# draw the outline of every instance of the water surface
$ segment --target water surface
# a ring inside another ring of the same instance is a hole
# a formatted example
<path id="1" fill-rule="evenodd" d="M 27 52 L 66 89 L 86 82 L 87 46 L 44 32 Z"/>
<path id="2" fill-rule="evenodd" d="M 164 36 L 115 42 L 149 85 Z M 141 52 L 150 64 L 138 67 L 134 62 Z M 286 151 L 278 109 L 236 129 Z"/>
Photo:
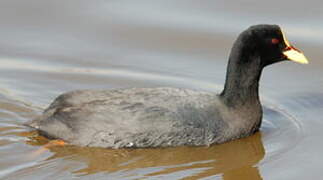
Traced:
<path id="1" fill-rule="evenodd" d="M 321 136 L 323 101 L 323 68 L 321 47 L 323 47 L 322 2 L 311 0 L 305 3 L 292 1 L 212 1 L 208 0 L 198 1 L 152 1 L 144 0 L 134 1 L 126 0 L 58 1 L 36 0 L 23 1 L 13 0 L 0 0 L 0 173 L 0 179 L 69 179 L 75 177 L 86 179 L 237 179 L 282 179 L 317 179 L 321 177 L 322 151 Z M 306 66 L 287 62 L 273 65 L 265 70 L 262 77 L 260 91 L 264 109 L 264 121 L 260 132 L 250 137 L 216 146 L 206 147 L 183 147 L 159 149 L 129 149 L 117 150 L 94 148 L 83 148 L 72 146 L 47 146 L 48 140 L 25 128 L 22 124 L 37 116 L 55 97 L 64 92 L 77 89 L 104 89 L 134 87 L 152 87 L 169 86 L 219 92 L 224 81 L 227 59 L 232 44 L 239 32 L 251 25 L 260 23 L 270 23 L 279 24 L 285 31 L 290 42 L 304 51 L 311 63 Z"/>

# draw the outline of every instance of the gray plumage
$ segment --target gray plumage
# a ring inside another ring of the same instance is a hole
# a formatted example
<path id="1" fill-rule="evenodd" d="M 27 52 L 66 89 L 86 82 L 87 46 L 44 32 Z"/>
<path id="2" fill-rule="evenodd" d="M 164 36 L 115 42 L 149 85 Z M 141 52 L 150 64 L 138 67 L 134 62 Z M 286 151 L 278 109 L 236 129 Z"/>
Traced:
<path id="1" fill-rule="evenodd" d="M 240 117 L 226 119 L 229 114 L 233 114 L 238 112 L 232 112 L 225 107 L 216 94 L 183 89 L 171 88 L 131 88 L 133 89 L 106 90 L 98 91 L 92 90 L 74 91 L 61 95 L 45 110 L 43 115 L 29 124 L 45 135 L 52 138 L 60 138 L 75 145 L 86 146 L 119 148 L 124 147 L 160 147 L 186 145 L 194 146 L 201 145 L 209 145 L 215 143 L 219 143 L 242 136 L 252 129 L 243 129 L 247 120 L 243 121 Z M 236 124 L 242 124 L 240 129 L 232 128 Z"/>
<path id="2" fill-rule="evenodd" d="M 115 148 L 134 147 L 161 147 L 186 145 L 190 146 L 207 145 L 221 143 L 250 135 L 259 130 L 262 119 L 262 109 L 258 93 L 260 79 L 262 70 L 265 66 L 282 61 L 288 58 L 283 52 L 295 49 L 286 42 L 282 32 L 277 25 L 258 25 L 253 26 L 242 32 L 234 44 L 230 54 L 224 90 L 218 95 L 214 93 L 174 88 L 139 88 L 97 91 L 93 90 L 73 91 L 60 96 L 44 111 L 43 115 L 29 123 L 27 125 L 36 129 L 47 137 L 62 139 L 72 144 L 83 146 L 89 146 Z M 294 52 L 300 53 L 299 49 Z"/>

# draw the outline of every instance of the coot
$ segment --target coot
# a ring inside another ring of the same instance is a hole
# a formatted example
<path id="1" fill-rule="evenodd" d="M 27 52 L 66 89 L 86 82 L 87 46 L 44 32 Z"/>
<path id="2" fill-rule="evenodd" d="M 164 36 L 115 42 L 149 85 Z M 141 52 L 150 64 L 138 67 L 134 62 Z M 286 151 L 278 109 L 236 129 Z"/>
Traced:
<path id="1" fill-rule="evenodd" d="M 28 123 L 27 125 L 38 130 L 42 134 L 50 138 L 63 140 L 71 144 L 82 146 L 89 146 L 111 148 L 122 148 L 131 147 L 135 148 L 179 146 L 195 146 L 216 144 L 251 135 L 259 130 L 262 120 L 262 109 L 258 93 L 259 81 L 262 70 L 265 66 L 285 60 L 289 60 L 304 64 L 309 63 L 301 51 L 290 45 L 280 27 L 276 25 L 256 25 L 250 27 L 239 35 L 232 48 L 228 64 L 224 90 L 219 94 L 187 89 L 163 87 L 159 88 L 140 88 L 105 90 L 79 90 L 63 94 L 56 98 L 52 104 L 47 108 L 41 116 Z"/>

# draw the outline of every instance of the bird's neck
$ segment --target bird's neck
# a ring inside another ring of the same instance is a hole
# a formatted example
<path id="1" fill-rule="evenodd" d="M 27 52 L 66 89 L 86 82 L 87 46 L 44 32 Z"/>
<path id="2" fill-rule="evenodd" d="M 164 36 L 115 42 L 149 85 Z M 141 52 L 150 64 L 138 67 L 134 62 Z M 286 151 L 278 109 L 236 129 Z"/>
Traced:
<path id="1" fill-rule="evenodd" d="M 227 106 L 232 107 L 249 105 L 253 105 L 260 107 L 259 94 L 258 95 L 259 87 L 259 82 L 262 70 L 262 66 L 261 64 L 260 57 L 255 54 L 246 54 L 243 49 L 239 49 L 231 52 L 227 69 L 226 81 L 225 84 L 224 89 L 220 95 L 222 99 Z"/>

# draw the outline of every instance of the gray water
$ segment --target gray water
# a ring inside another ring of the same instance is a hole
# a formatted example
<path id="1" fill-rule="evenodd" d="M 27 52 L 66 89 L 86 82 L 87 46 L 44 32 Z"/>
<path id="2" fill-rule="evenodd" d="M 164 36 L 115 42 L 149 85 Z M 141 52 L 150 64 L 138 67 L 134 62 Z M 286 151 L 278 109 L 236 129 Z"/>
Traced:
<path id="1" fill-rule="evenodd" d="M 290 179 L 321 179 L 323 146 L 321 142 L 323 119 L 321 113 L 323 109 L 323 65 L 322 61 L 323 31 L 322 21 L 323 17 L 322 2 L 311 0 L 305 2 L 291 1 L 212 1 L 208 0 L 196 1 L 140 0 L 136 1 L 126 0 L 59 1 L 39 0 L 20 1 L 16 0 L 0 0 L 0 179 L 68 179 L 72 178 L 91 179 L 253 179 L 285 180 Z M 277 64 L 267 68 L 262 76 L 260 92 L 264 109 L 264 122 L 260 132 L 250 137 L 217 146 L 205 147 L 184 147 L 160 149 L 141 149 L 115 150 L 95 148 L 83 148 L 72 146 L 47 146 L 48 140 L 25 128 L 22 124 L 37 116 L 55 97 L 64 92 L 77 89 L 104 89 L 134 87 L 148 87 L 171 86 L 219 92 L 223 85 L 228 55 L 232 44 L 239 33 L 252 24 L 267 23 L 279 24 L 284 30 L 290 42 L 303 51 L 310 61 L 310 65 L 301 65 L 289 62 Z"/>

